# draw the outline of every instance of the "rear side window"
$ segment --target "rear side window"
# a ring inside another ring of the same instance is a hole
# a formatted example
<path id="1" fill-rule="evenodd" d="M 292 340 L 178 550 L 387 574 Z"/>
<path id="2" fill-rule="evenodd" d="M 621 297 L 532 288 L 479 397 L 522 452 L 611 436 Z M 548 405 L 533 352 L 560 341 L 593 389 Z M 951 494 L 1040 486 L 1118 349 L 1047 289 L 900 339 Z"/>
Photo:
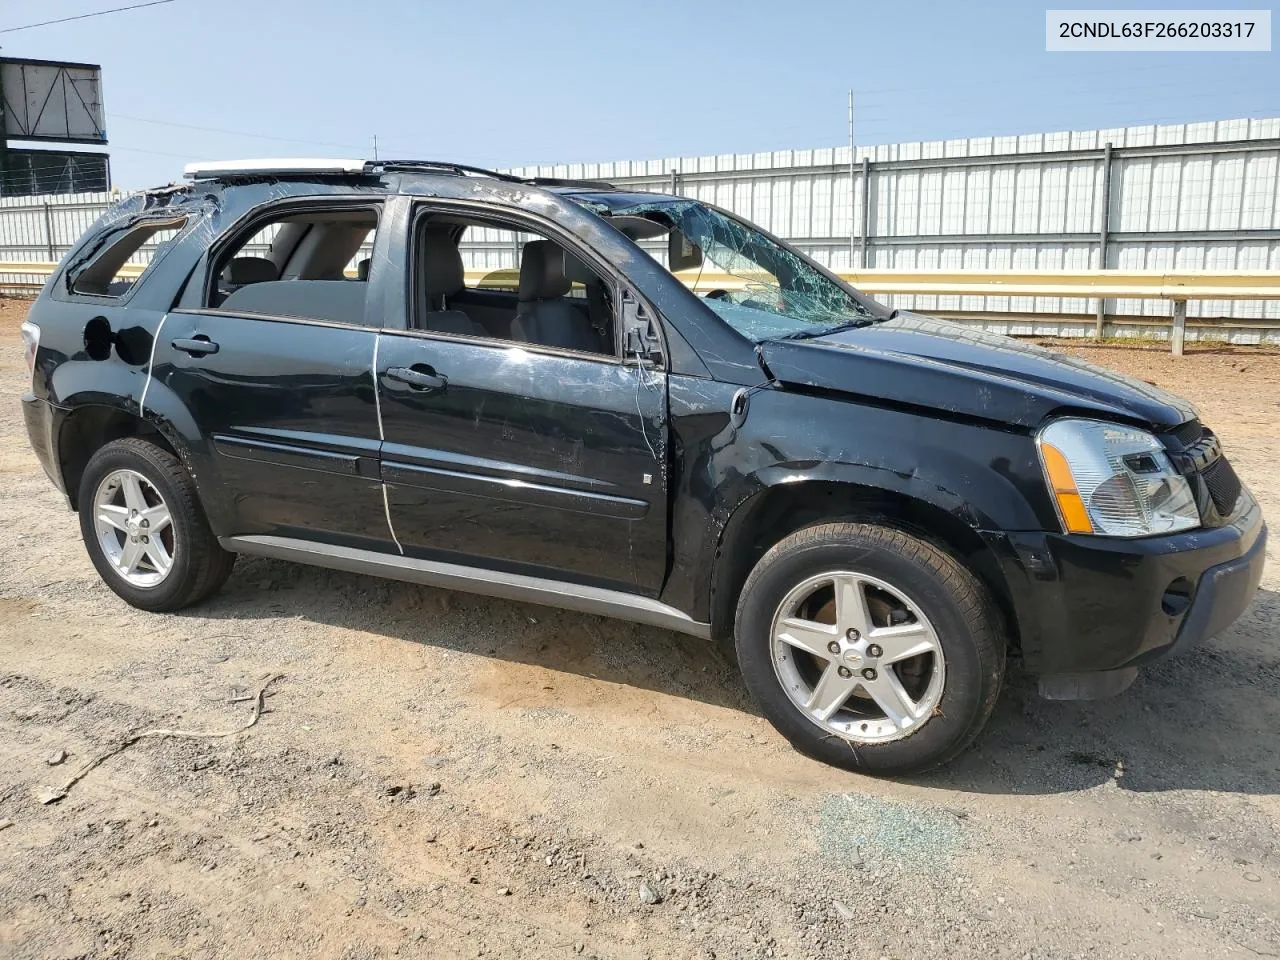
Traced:
<path id="1" fill-rule="evenodd" d="M 71 293 L 102 297 L 122 297 L 128 292 L 151 262 L 160 259 L 165 249 L 178 235 L 186 224 L 186 217 L 144 222 L 128 229 L 96 255 L 84 266 L 68 277 Z"/>
<path id="2" fill-rule="evenodd" d="M 218 312 L 295 318 L 363 325 L 373 244 L 379 220 L 377 206 L 351 206 L 338 209 L 290 211 L 253 223 L 224 249 L 215 262 L 204 308 Z"/>

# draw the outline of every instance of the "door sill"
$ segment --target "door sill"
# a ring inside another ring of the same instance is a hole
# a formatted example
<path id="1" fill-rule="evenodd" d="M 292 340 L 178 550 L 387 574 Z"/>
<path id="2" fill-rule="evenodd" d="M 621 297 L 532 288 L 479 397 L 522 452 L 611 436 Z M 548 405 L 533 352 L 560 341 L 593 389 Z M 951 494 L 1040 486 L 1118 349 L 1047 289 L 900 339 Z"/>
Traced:
<path id="1" fill-rule="evenodd" d="M 595 614 L 664 628 L 703 638 L 710 637 L 710 625 L 695 620 L 675 608 L 654 599 L 607 589 L 436 561 L 425 560 L 268 534 L 218 538 L 222 547 L 229 551 L 303 563 L 490 596 Z"/>

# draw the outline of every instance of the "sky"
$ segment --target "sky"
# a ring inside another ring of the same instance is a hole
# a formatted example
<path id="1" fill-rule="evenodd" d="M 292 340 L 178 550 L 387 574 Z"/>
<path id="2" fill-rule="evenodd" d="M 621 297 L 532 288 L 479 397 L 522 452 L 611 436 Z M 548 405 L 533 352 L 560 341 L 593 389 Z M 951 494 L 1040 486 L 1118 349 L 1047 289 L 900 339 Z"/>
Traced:
<path id="1" fill-rule="evenodd" d="M 496 167 L 541 163 L 635 159 L 831 146 L 847 143 L 847 90 L 855 90 L 857 143 L 869 144 L 1280 115 L 1280 53 L 1049 53 L 1045 51 L 1045 5 L 1007 0 L 986 3 L 835 0 L 634 0 L 625 4 L 599 0 L 462 0 L 175 0 L 166 4 L 53 26 L 0 33 L 0 55 L 100 63 L 114 185 L 129 189 L 177 180 L 186 161 L 271 156 L 371 157 L 375 134 L 382 158 L 428 158 Z M 138 0 L 0 0 L 0 29 L 125 5 Z M 1159 8 L 1238 8 L 1248 4 L 1162 1 Z"/>

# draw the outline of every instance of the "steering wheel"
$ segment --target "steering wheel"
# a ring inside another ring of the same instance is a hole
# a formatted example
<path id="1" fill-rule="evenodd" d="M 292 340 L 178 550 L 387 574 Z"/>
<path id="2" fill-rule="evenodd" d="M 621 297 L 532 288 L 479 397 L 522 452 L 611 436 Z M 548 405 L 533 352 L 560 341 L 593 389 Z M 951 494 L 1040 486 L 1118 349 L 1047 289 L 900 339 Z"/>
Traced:
<path id="1" fill-rule="evenodd" d="M 724 289 L 719 288 L 710 291 L 704 295 L 704 299 L 727 301 L 731 301 L 730 293 Z"/>

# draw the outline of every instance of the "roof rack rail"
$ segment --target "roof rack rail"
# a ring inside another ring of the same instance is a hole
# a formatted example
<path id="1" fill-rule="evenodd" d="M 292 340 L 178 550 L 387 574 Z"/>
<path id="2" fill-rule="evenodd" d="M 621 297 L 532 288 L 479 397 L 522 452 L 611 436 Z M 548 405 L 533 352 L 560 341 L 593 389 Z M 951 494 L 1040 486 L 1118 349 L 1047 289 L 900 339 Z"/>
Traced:
<path id="1" fill-rule="evenodd" d="M 389 160 L 373 162 L 383 170 L 396 170 L 411 171 L 429 169 L 453 170 L 461 174 L 472 173 L 490 177 L 506 182 L 521 183 L 544 187 L 577 187 L 593 189 L 617 189 L 612 183 L 600 180 L 573 179 L 546 177 L 525 177 L 484 168 L 449 162 L 421 160 Z"/>
<path id="2" fill-rule="evenodd" d="M 532 178 L 517 178 L 522 182 L 542 187 L 567 187 L 602 190 L 617 190 L 616 185 L 608 181 L 598 180 L 534 177 Z"/>
<path id="3" fill-rule="evenodd" d="M 524 182 L 523 178 L 479 167 L 445 161 L 417 160 L 380 160 L 370 162 L 370 166 L 386 171 L 401 171 L 410 172 L 428 170 L 452 171 L 459 175 L 471 173 L 511 182 Z"/>
<path id="4" fill-rule="evenodd" d="M 213 180 L 237 177 L 286 176 L 336 176 L 341 177 L 366 176 L 384 172 L 444 172 L 460 176 L 477 175 L 511 183 L 519 183 L 542 187 L 574 187 L 599 190 L 616 188 L 607 181 L 533 177 L 523 177 L 479 167 L 445 161 L 419 160 L 385 160 L 310 158 L 265 158 L 191 163 L 184 166 L 184 178 L 196 180 Z"/>

